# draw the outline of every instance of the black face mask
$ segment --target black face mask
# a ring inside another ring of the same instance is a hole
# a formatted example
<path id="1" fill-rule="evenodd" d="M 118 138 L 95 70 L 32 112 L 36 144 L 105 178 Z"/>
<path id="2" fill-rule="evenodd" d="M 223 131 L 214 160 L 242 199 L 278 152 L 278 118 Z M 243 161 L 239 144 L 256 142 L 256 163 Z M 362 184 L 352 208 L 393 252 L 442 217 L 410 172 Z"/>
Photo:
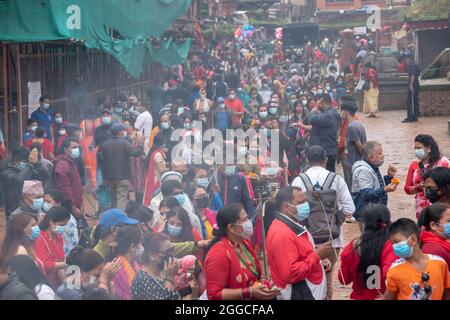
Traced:
<path id="1" fill-rule="evenodd" d="M 425 195 L 431 203 L 437 203 L 440 197 L 438 194 L 439 189 L 435 190 L 427 189 L 426 188 Z"/>
<path id="2" fill-rule="evenodd" d="M 205 195 L 200 198 L 195 200 L 198 208 L 203 209 L 203 208 L 207 208 L 209 204 L 209 200 L 208 196 Z"/>

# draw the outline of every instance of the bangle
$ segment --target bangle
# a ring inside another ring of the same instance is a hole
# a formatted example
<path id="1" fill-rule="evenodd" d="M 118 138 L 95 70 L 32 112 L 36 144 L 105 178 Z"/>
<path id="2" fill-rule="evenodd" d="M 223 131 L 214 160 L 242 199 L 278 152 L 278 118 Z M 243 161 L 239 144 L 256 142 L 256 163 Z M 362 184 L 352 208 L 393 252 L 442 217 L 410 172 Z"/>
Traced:
<path id="1" fill-rule="evenodd" d="M 243 298 L 244 299 L 246 300 L 251 299 L 252 295 L 249 287 L 242 289 L 241 290 Z"/>

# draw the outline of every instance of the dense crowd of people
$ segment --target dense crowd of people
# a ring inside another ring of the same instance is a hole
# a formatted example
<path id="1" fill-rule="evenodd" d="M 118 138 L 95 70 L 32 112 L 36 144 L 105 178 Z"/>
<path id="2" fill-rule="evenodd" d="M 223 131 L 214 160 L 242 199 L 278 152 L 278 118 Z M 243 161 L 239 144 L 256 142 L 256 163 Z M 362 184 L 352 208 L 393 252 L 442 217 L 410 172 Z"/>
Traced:
<path id="1" fill-rule="evenodd" d="M 333 297 L 333 270 L 338 269 L 338 280 L 344 285 L 352 285 L 351 299 L 396 299 L 437 300 L 449 298 L 450 226 L 450 164 L 431 135 L 420 134 L 410 143 L 417 156 L 408 170 L 404 191 L 415 196 L 416 219 L 401 218 L 393 222 L 388 208 L 389 194 L 398 191 L 397 169 L 390 164 L 386 173 L 379 169 L 384 163 L 383 146 L 366 134 L 354 92 L 364 90 L 364 104 L 361 109 L 370 117 L 377 117 L 379 91 L 378 72 L 370 58 L 374 42 L 365 37 L 354 40 L 357 56 L 345 66 L 340 53 L 342 41 L 325 39 L 314 47 L 309 41 L 303 47 L 288 51 L 280 40 L 266 41 L 240 38 L 230 42 L 214 41 L 205 53 L 192 55 L 186 63 L 172 68 L 168 79 L 161 79 L 150 89 L 148 97 L 120 96 L 112 104 L 103 103 L 98 113 L 75 124 L 58 112 L 53 113 L 49 96 L 41 96 L 39 108 L 32 114 L 20 144 L 11 145 L 0 166 L 0 182 L 3 206 L 6 214 L 6 234 L 0 249 L 0 299 L 79 300 L 103 299 L 138 300 L 253 300 L 325 300 Z M 418 108 L 417 68 L 407 51 L 401 55 L 401 67 L 410 73 L 409 103 Z M 212 141 L 205 138 L 205 129 L 218 129 L 220 139 L 214 141 L 232 161 L 219 162 L 205 155 Z M 343 223 L 359 223 L 361 235 L 356 239 L 344 244 Z M 256 138 L 243 141 L 229 133 L 255 129 Z M 408 109 L 407 122 L 417 121 L 419 114 Z M 335 173 L 337 164 L 343 165 L 343 177 Z M 263 143 L 269 151 L 260 152 Z"/>

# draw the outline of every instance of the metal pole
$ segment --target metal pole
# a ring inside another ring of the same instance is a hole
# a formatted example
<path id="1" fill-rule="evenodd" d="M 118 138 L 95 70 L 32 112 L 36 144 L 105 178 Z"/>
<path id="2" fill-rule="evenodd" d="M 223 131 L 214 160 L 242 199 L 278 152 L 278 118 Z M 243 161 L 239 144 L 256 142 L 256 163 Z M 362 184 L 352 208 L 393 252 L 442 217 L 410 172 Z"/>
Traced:
<path id="1" fill-rule="evenodd" d="M 8 103 L 9 105 L 8 96 L 8 55 L 7 44 L 3 44 L 2 47 L 2 53 L 3 61 L 2 65 L 3 73 L 3 95 L 4 115 L 3 124 L 4 146 L 8 146 L 9 140 L 9 135 L 8 120 L 9 112 Z"/>
<path id="2" fill-rule="evenodd" d="M 20 49 L 20 45 L 16 45 L 16 61 L 17 65 L 16 68 L 17 76 L 16 74 L 17 88 L 17 104 L 19 119 L 19 136 L 20 138 L 23 132 L 23 125 L 22 104 L 22 93 L 21 74 L 21 70 Z"/>
<path id="3" fill-rule="evenodd" d="M 265 209 L 267 201 L 267 200 L 262 204 L 261 211 L 261 217 L 262 233 L 263 239 L 262 244 L 263 262 L 264 266 L 263 270 L 264 278 L 267 279 L 269 278 L 268 265 L 266 253 L 266 235 L 264 221 Z M 261 192 L 257 195 L 259 196 L 259 200 L 262 201 Z"/>

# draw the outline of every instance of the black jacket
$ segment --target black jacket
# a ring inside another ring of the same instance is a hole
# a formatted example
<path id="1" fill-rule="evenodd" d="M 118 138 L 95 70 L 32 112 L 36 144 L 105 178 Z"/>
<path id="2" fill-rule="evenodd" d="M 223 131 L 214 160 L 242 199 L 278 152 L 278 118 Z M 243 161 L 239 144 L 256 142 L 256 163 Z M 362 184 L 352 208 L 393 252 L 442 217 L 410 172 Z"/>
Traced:
<path id="1" fill-rule="evenodd" d="M 29 164 L 23 169 L 19 169 L 17 166 L 10 162 L 6 168 L 0 174 L 0 183 L 2 184 L 2 188 L 5 194 L 5 208 L 7 216 L 19 206 L 22 196 L 23 185 L 25 180 L 40 180 L 45 186 L 45 182 L 50 178 L 50 176 L 44 167 L 40 163 L 34 164 L 36 165 Z"/>
<path id="2" fill-rule="evenodd" d="M 8 277 L 7 281 L 4 284 L 0 285 L 0 300 L 37 300 L 37 297 L 34 292 L 21 282 L 16 274 L 12 272 Z"/>
<path id="3" fill-rule="evenodd" d="M 99 147 L 97 154 L 97 165 L 101 165 L 101 152 L 102 152 L 101 148 L 104 142 L 113 137 L 111 130 L 111 124 L 109 125 L 103 125 L 99 127 L 96 128 L 94 134 L 94 145 L 95 147 Z"/>
<path id="4" fill-rule="evenodd" d="M 114 137 L 104 142 L 102 146 L 102 169 L 103 179 L 107 181 L 130 180 L 130 157 L 132 156 L 137 157 L 143 154 L 143 150 L 142 145 L 136 148 L 132 148 L 129 142 L 122 138 Z"/>
<path id="5" fill-rule="evenodd" d="M 329 109 L 321 113 L 313 112 L 308 116 L 308 120 L 312 127 L 310 137 L 309 146 L 318 145 L 323 147 L 326 151 L 328 156 L 332 155 L 336 156 L 338 153 L 338 146 L 337 137 L 338 133 L 341 123 L 341 118 L 339 112 L 335 108 L 331 107 Z"/>
<path id="6" fill-rule="evenodd" d="M 251 199 L 245 178 L 236 174 L 228 177 L 224 175 L 218 174 L 217 176 L 218 180 L 218 184 L 220 187 L 220 192 L 219 194 L 224 205 L 225 206 L 234 203 L 238 203 L 242 204 L 249 218 L 252 219 L 255 215 L 255 205 L 253 200 Z M 215 185 L 214 181 L 211 185 Z M 226 194 L 226 200 L 225 197 L 225 192 Z"/>

